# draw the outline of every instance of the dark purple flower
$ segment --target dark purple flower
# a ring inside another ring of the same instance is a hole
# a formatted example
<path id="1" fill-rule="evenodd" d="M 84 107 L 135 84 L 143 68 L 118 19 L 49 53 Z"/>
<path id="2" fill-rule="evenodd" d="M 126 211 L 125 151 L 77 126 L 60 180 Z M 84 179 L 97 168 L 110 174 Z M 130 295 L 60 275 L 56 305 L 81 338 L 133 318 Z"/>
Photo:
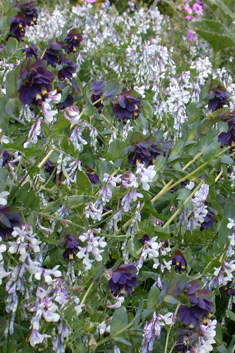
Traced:
<path id="1" fill-rule="evenodd" d="M 114 107 L 113 111 L 116 118 L 123 121 L 125 125 L 128 119 L 135 118 L 135 119 L 139 117 L 140 111 L 140 106 L 141 102 L 140 99 L 130 96 L 128 92 L 124 92 L 117 97 L 117 102 L 114 106 Z"/>
<path id="2" fill-rule="evenodd" d="M 208 212 L 205 218 L 204 219 L 203 223 L 201 225 L 200 230 L 202 231 L 203 229 L 207 229 L 213 227 L 213 224 L 217 221 L 212 218 L 216 215 L 213 212 L 209 211 Z"/>
<path id="3" fill-rule="evenodd" d="M 10 36 L 7 38 L 12 37 L 16 38 L 19 41 L 23 40 L 25 36 L 25 28 L 26 24 L 25 15 L 22 13 L 20 13 L 16 16 L 11 18 L 10 21 Z"/>
<path id="4" fill-rule="evenodd" d="M 173 145 L 173 142 L 169 140 L 167 141 L 163 141 L 162 142 L 163 138 L 162 134 L 158 134 L 157 138 L 156 136 L 149 137 L 144 140 L 140 141 L 129 146 L 129 151 L 131 152 L 128 157 L 128 164 L 132 165 L 135 164 L 140 163 L 144 163 L 147 165 L 153 164 L 155 159 L 158 155 L 163 154 L 167 151 L 167 149 Z"/>
<path id="5" fill-rule="evenodd" d="M 178 337 L 177 336 L 176 343 L 174 349 L 175 352 L 184 353 L 191 352 L 192 337 L 192 333 L 191 330 L 181 330 Z"/>
<path id="6" fill-rule="evenodd" d="M 227 291 L 227 293 L 230 297 L 231 295 L 235 296 L 235 289 L 231 288 L 230 287 Z"/>
<path id="7" fill-rule="evenodd" d="M 21 222 L 21 218 L 14 207 L 8 206 L 0 206 L 0 237 L 4 240 L 8 239 L 7 238 L 7 237 L 11 238 L 11 233 L 13 232 L 13 228 L 15 227 L 19 227 Z"/>
<path id="8" fill-rule="evenodd" d="M 1 152 L 2 161 L 3 165 L 9 161 L 10 160 L 10 156 L 9 152 L 4 150 L 4 151 Z"/>
<path id="9" fill-rule="evenodd" d="M 23 1 L 23 3 L 19 5 L 20 10 L 24 13 L 26 21 L 26 24 L 29 26 L 35 25 L 37 23 L 38 13 L 35 5 L 35 1 L 31 1 L 27 3 L 27 1 Z"/>
<path id="10" fill-rule="evenodd" d="M 35 58 L 35 60 L 37 60 L 38 54 L 38 48 L 32 43 L 31 42 L 31 46 L 22 50 L 23 51 L 23 55 L 26 59 L 27 56 L 29 58 L 34 56 Z"/>
<path id="11" fill-rule="evenodd" d="M 56 165 L 53 163 L 49 161 L 51 160 L 47 160 L 45 163 L 45 168 L 46 172 L 50 175 L 52 175 L 53 172 L 55 172 L 53 179 L 53 182 L 55 183 L 58 181 L 56 180 L 61 181 L 62 175 L 64 173 L 60 172 L 58 175 L 56 172 Z"/>
<path id="12" fill-rule="evenodd" d="M 223 106 L 227 103 L 227 99 L 230 95 L 222 85 L 221 85 L 217 83 L 219 82 L 216 81 L 212 82 L 209 93 L 204 97 L 209 99 L 208 108 L 208 109 L 214 111 L 223 108 Z"/>
<path id="13" fill-rule="evenodd" d="M 174 253 L 174 256 L 172 260 L 172 265 L 176 266 L 175 267 L 175 271 L 178 272 L 185 271 L 187 267 L 187 263 L 185 258 L 183 254 L 180 250 L 176 250 Z"/>
<path id="14" fill-rule="evenodd" d="M 45 60 L 39 59 L 31 65 L 30 59 L 26 59 L 22 64 L 21 69 L 21 78 L 22 82 L 21 86 L 19 90 L 20 93 L 19 98 L 24 106 L 26 104 L 30 105 L 35 104 L 40 104 L 44 101 L 47 96 L 47 93 L 52 90 L 51 82 L 54 80 L 54 75 L 50 70 L 46 70 L 47 64 Z"/>
<path id="15" fill-rule="evenodd" d="M 186 325 L 191 323 L 196 324 L 202 319 L 210 315 L 212 311 L 213 303 L 210 298 L 212 297 L 212 293 L 209 289 L 204 289 L 200 290 L 201 282 L 196 280 L 193 280 L 187 284 L 185 288 L 184 293 L 188 298 L 192 306 L 189 307 L 185 305 L 181 305 L 178 312 L 178 318 L 183 321 Z"/>
<path id="16" fill-rule="evenodd" d="M 73 75 L 76 71 L 76 63 L 74 62 L 69 58 L 67 59 L 63 58 L 63 60 L 61 57 L 61 62 L 63 66 L 63 69 L 58 72 L 58 77 L 60 80 L 64 80 L 66 78 L 71 79 Z"/>
<path id="17" fill-rule="evenodd" d="M 66 46 L 65 51 L 69 53 L 74 52 L 74 53 L 76 52 L 76 48 L 79 47 L 80 44 L 83 39 L 82 35 L 77 32 L 79 32 L 77 28 L 73 29 L 62 39 L 67 43 L 67 48 Z"/>
<path id="18" fill-rule="evenodd" d="M 48 62 L 48 65 L 55 67 L 57 63 L 61 63 L 61 58 L 63 54 L 63 43 L 59 43 L 52 41 L 50 44 L 48 49 L 47 49 L 43 58 L 44 59 Z"/>
<path id="19" fill-rule="evenodd" d="M 65 246 L 66 249 L 63 254 L 64 259 L 67 259 L 71 261 L 73 260 L 74 253 L 78 250 L 79 242 L 72 234 L 67 234 L 66 237 L 67 239 L 64 246 Z"/>
<path id="20" fill-rule="evenodd" d="M 149 241 L 150 239 L 150 237 L 146 234 L 142 235 L 144 236 L 138 241 L 143 245 L 144 245 L 146 241 Z"/>
<path id="21" fill-rule="evenodd" d="M 118 269 L 113 270 L 112 277 L 109 281 L 108 288 L 115 294 L 119 293 L 120 291 L 124 289 L 125 291 L 129 293 L 133 293 L 133 288 L 137 286 L 138 284 L 138 275 L 136 275 L 137 270 L 135 266 L 130 264 L 123 264 L 125 265 L 121 265 Z"/>
<path id="22" fill-rule="evenodd" d="M 67 99 L 66 97 L 65 101 L 61 102 L 58 104 L 57 103 L 57 107 L 61 108 L 59 109 L 64 109 L 73 105 L 74 101 L 74 99 L 72 95 L 70 94 L 68 94 Z"/>
<path id="23" fill-rule="evenodd" d="M 95 108 L 98 109 L 99 113 L 101 113 L 104 107 L 104 105 L 103 105 L 102 101 L 100 101 L 95 104 L 94 105 Z M 99 95 L 92 95 L 91 98 L 92 103 L 94 103 L 102 97 Z"/>
<path id="24" fill-rule="evenodd" d="M 235 118 L 233 117 L 232 119 L 228 120 L 228 132 L 224 132 L 220 133 L 218 137 L 218 141 L 220 142 L 222 146 L 234 146 L 235 144 Z"/>
<path id="25" fill-rule="evenodd" d="M 94 184 L 96 184 L 100 182 L 100 180 L 97 174 L 98 173 L 94 173 L 96 172 L 94 171 L 89 167 L 87 165 L 86 170 L 86 174 L 90 181 Z"/>

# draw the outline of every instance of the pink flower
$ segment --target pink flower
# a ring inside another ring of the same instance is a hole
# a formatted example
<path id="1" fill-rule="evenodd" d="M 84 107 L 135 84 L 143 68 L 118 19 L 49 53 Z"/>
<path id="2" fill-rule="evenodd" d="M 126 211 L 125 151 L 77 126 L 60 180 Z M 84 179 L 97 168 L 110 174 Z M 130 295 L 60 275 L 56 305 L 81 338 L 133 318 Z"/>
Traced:
<path id="1" fill-rule="evenodd" d="M 86 0 L 86 2 L 91 3 L 95 3 L 97 1 L 95 0 Z"/>
<path id="2" fill-rule="evenodd" d="M 203 14 L 203 7 L 199 4 L 195 3 L 193 6 L 193 9 L 199 14 Z"/>
<path id="3" fill-rule="evenodd" d="M 187 20 L 190 20 L 192 18 L 190 17 L 192 16 L 188 15 L 186 17 Z"/>
<path id="4" fill-rule="evenodd" d="M 195 38 L 191 30 L 188 30 L 188 37 L 190 41 L 193 41 Z"/>
<path id="5" fill-rule="evenodd" d="M 184 6 L 186 12 L 191 13 L 193 12 L 192 8 L 191 8 L 187 5 Z"/>

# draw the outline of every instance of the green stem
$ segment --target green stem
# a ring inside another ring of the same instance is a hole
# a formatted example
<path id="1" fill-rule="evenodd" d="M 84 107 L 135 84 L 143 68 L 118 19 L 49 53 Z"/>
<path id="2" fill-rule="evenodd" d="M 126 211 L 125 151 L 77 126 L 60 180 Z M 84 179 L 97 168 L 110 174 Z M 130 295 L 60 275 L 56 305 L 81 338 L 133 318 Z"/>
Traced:
<path id="1" fill-rule="evenodd" d="M 103 344 L 122 334 L 122 333 L 126 331 L 131 327 L 134 325 L 134 321 L 131 321 L 129 324 L 122 329 L 116 333 L 115 334 L 115 335 L 108 337 L 105 338 L 97 343 L 96 348 L 97 348 Z"/>
<path id="2" fill-rule="evenodd" d="M 164 187 L 151 201 L 153 203 L 159 198 L 166 192 L 168 191 L 168 189 L 171 185 L 173 183 L 173 179 L 167 183 Z M 182 169 L 184 171 L 193 163 L 203 154 L 203 152 L 199 152 L 193 159 L 193 160 L 187 163 Z M 181 180 L 180 181 L 181 183 Z M 167 191 L 166 190 L 167 188 Z"/>
<path id="3" fill-rule="evenodd" d="M 183 203 L 182 206 L 180 206 L 170 218 L 163 226 L 162 228 L 164 229 L 168 227 L 170 224 L 182 210 L 184 208 L 194 195 L 200 188 L 204 182 L 204 180 L 202 180 L 198 185 L 188 197 Z"/>
<path id="4" fill-rule="evenodd" d="M 48 159 L 52 154 L 54 151 L 54 149 L 51 149 L 46 155 L 40 163 L 38 164 L 38 168 L 41 168 Z"/>
<path id="5" fill-rule="evenodd" d="M 167 349 L 170 335 L 171 330 L 174 324 L 172 323 L 169 328 L 167 332 L 167 334 L 165 344 L 164 353 L 167 353 Z M 182 303 L 178 303 L 175 311 L 175 316 L 177 316 L 178 311 L 181 304 Z"/>
<path id="6" fill-rule="evenodd" d="M 73 222 L 67 219 L 65 219 L 49 214 L 45 214 L 47 213 L 39 212 L 41 213 L 37 213 L 37 214 L 47 218 L 50 219 L 50 218 L 58 221 L 61 222 L 67 223 L 81 229 L 85 230 L 85 227 L 84 227 Z"/>
<path id="7" fill-rule="evenodd" d="M 86 299 L 92 288 L 94 284 L 94 282 L 92 282 L 88 288 L 82 300 L 81 301 L 80 305 L 83 305 Z"/>

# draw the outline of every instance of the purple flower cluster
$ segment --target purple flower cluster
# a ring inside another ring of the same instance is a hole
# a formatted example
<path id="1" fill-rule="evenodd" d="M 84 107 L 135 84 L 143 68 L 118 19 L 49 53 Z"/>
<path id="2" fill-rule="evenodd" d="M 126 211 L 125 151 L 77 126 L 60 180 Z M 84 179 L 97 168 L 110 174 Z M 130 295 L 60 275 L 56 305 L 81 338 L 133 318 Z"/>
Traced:
<path id="1" fill-rule="evenodd" d="M 11 18 L 10 21 L 10 34 L 7 38 L 13 37 L 17 39 L 19 41 L 24 40 L 25 34 L 25 29 L 27 25 L 30 26 L 35 25 L 37 22 L 38 14 L 35 5 L 35 1 L 21 1 L 16 7 L 19 11 L 19 12 L 16 16 Z"/>
<path id="2" fill-rule="evenodd" d="M 52 90 L 52 86 L 51 84 L 55 77 L 55 76 L 51 71 L 47 70 L 47 64 L 45 60 L 40 59 L 36 60 L 32 65 L 31 59 L 26 59 L 21 66 L 21 77 L 22 83 L 19 90 L 20 93 L 19 98 L 23 105 L 33 105 L 31 104 L 37 105 L 37 104 L 41 105 L 43 101 L 47 98 L 48 92 Z"/>
<path id="3" fill-rule="evenodd" d="M 199 289 L 201 286 L 201 281 L 193 280 L 187 284 L 185 288 L 184 293 L 190 301 L 191 306 L 189 307 L 185 305 L 181 305 L 178 312 L 178 318 L 183 321 L 186 325 L 191 323 L 196 324 L 202 319 L 212 313 L 213 303 L 211 300 L 213 294 L 210 290 L 206 289 Z"/>
<path id="4" fill-rule="evenodd" d="M 138 275 L 136 274 L 137 270 L 135 266 L 130 264 L 123 264 L 125 265 L 121 265 L 118 269 L 113 270 L 111 279 L 109 281 L 109 288 L 113 293 L 117 294 L 124 290 L 128 293 L 134 293 L 133 288 L 137 286 L 138 284 Z"/>

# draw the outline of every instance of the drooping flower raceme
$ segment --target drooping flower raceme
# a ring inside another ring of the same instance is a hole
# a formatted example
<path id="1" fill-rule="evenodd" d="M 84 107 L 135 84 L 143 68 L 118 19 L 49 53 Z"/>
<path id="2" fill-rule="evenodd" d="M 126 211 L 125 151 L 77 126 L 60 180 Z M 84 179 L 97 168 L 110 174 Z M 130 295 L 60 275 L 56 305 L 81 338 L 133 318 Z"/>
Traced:
<path id="1" fill-rule="evenodd" d="M 141 349 L 141 353 L 147 353 L 152 352 L 154 347 L 153 346 L 156 338 L 159 339 L 161 335 L 161 328 L 167 325 L 172 325 L 174 322 L 174 314 L 170 312 L 164 315 L 154 313 L 152 319 L 149 323 L 147 321 L 144 327 L 144 332 L 143 336 Z"/>

